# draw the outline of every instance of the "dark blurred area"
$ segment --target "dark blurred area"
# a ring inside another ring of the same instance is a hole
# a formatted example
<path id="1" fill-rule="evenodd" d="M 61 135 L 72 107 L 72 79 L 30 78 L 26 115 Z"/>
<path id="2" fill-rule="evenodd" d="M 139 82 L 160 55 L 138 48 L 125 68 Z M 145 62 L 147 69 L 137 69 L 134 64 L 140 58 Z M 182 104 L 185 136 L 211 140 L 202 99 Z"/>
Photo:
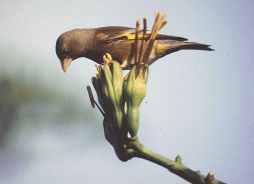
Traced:
<path id="1" fill-rule="evenodd" d="M 0 147 L 2 147 L 6 145 L 6 141 L 7 141 L 10 130 L 13 123 L 17 117 L 17 104 L 13 98 L 13 87 L 10 79 L 1 76 L 0 87 Z"/>
<path id="2" fill-rule="evenodd" d="M 76 100 L 70 96 L 58 93 L 41 84 L 21 75 L 19 78 L 13 77 L 9 75 L 2 75 L 0 81 L 0 147 L 6 146 L 10 140 L 11 141 L 13 136 L 15 136 L 15 132 L 21 130 L 23 126 L 29 126 L 29 128 L 37 128 L 49 125 L 53 126 L 55 124 L 60 123 L 59 126 L 65 124 L 68 120 L 72 123 L 76 119 L 82 116 L 82 110 L 79 108 L 79 104 L 75 104 Z M 88 122 L 89 116 L 86 116 L 86 122 Z M 93 109 L 86 108 L 89 111 Z M 87 112 L 83 112 L 85 114 Z"/>
<path id="3" fill-rule="evenodd" d="M 15 50 L 5 47 L 0 50 L 0 146 L 0 178 L 6 181 L 14 176 L 22 175 L 24 170 L 45 157 L 47 161 L 52 157 L 66 154 L 74 155 L 79 153 L 82 154 L 86 151 L 89 152 L 93 151 L 92 143 L 104 141 L 102 125 L 102 118 L 99 114 L 98 109 L 92 109 L 86 89 L 87 82 L 85 78 L 81 85 L 73 80 L 74 86 L 68 85 L 68 77 L 62 79 L 55 74 L 50 66 L 46 72 L 42 65 L 43 61 L 32 56 L 25 56 Z M 90 139 L 90 143 L 86 142 Z"/>
<path id="4" fill-rule="evenodd" d="M 98 112 L 90 106 L 88 95 L 86 91 L 86 86 L 87 81 L 84 80 L 83 86 L 78 89 L 72 89 L 66 90 L 66 84 L 64 80 L 58 82 L 59 78 L 55 77 L 52 71 L 52 76 L 46 75 L 50 72 L 44 72 L 38 63 L 43 63 L 43 61 L 37 58 L 33 58 L 33 55 L 29 56 L 26 56 L 19 51 L 5 45 L 5 47 L 2 47 L 0 53 L 0 135 L 0 148 L 7 146 L 12 142 L 15 135 L 22 131 L 26 132 L 27 128 L 31 130 L 36 129 L 37 130 L 44 127 L 61 127 L 69 124 L 82 123 L 95 126 L 100 124 L 95 123 Z M 75 92 L 79 90 L 79 95 Z"/>

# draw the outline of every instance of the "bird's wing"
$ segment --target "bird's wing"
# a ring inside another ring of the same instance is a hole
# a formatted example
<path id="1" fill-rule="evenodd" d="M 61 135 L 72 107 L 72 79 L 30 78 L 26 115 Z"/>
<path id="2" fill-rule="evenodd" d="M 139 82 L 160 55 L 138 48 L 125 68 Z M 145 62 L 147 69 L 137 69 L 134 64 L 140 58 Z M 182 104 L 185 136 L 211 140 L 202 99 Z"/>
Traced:
<path id="1" fill-rule="evenodd" d="M 109 43 L 115 41 L 134 40 L 135 40 L 135 34 L 136 30 L 132 28 L 124 27 L 102 27 L 104 28 L 99 28 L 96 35 L 97 39 L 98 40 Z M 181 37 L 171 36 L 167 35 L 159 34 L 156 36 L 156 40 L 170 40 L 185 41 L 188 39 Z M 143 30 L 140 30 L 138 35 L 138 39 L 140 40 L 143 39 L 148 40 L 151 34 L 151 31 L 146 31 L 146 33 L 144 36 Z"/>
<path id="2" fill-rule="evenodd" d="M 182 41 L 186 41 L 189 39 L 186 38 L 174 36 L 159 34 L 157 34 L 156 39 L 157 40 L 171 40 Z"/>

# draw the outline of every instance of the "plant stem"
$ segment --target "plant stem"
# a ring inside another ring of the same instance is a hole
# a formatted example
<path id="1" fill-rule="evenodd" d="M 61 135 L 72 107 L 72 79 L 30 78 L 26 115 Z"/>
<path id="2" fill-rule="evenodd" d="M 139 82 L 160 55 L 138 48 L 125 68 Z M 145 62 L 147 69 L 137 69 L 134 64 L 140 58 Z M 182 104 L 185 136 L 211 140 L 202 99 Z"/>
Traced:
<path id="1" fill-rule="evenodd" d="M 219 181 L 214 178 L 212 173 L 208 173 L 208 175 L 206 176 L 199 173 L 201 172 L 196 171 L 196 172 L 190 169 L 184 165 L 182 164 L 182 160 L 180 156 L 176 157 L 175 161 L 173 161 L 153 152 L 141 145 L 137 137 L 131 139 L 135 142 L 133 144 L 135 152 L 134 151 L 133 157 L 143 158 L 144 159 L 150 161 L 163 167 L 168 169 L 168 170 L 184 179 L 189 182 L 195 184 L 223 184 L 223 182 Z"/>

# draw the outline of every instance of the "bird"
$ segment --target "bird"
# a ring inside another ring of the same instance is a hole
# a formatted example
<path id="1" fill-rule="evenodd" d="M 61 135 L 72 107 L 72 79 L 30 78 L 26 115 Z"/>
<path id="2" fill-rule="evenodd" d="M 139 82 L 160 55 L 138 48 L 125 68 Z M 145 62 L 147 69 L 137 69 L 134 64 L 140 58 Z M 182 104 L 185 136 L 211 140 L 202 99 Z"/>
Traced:
<path id="1" fill-rule="evenodd" d="M 119 62 L 123 70 L 127 70 L 131 69 L 135 62 L 134 56 L 135 54 L 135 28 L 115 26 L 110 26 L 106 27 L 95 28 L 85 29 L 75 29 L 68 31 L 64 33 L 59 36 L 56 42 L 56 53 L 61 63 L 63 71 L 66 72 L 72 61 L 81 57 L 87 58 L 99 64 L 103 64 L 103 57 L 107 52 L 111 55 L 113 60 Z M 181 50 L 198 50 L 213 51 L 214 49 L 210 48 L 210 45 L 203 44 L 192 42 L 186 42 L 188 39 L 182 37 L 166 35 L 162 34 L 157 34 L 150 56 L 148 63 L 150 65 L 156 61 L 156 60 L 174 52 Z M 144 39 L 142 48 L 141 57 L 144 53 L 148 45 L 148 41 L 151 31 L 146 30 L 144 35 L 143 30 L 139 30 L 138 34 L 137 51 L 139 58 L 139 53 L 142 43 Z"/>

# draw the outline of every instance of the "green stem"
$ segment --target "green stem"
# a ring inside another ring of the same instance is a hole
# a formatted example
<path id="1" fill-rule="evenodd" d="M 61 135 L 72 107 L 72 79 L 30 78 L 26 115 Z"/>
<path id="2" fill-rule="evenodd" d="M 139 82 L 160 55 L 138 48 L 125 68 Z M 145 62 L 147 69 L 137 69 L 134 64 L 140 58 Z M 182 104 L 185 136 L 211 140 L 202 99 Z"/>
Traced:
<path id="1" fill-rule="evenodd" d="M 179 156 L 176 157 L 175 161 L 173 161 L 153 152 L 141 145 L 136 136 L 135 138 L 131 139 L 134 141 L 133 146 L 135 147 L 134 150 L 136 150 L 133 155 L 133 157 L 143 158 L 144 159 L 150 161 L 163 167 L 168 169 L 168 170 L 193 184 L 222 184 L 224 183 L 219 181 L 214 178 L 212 173 L 210 173 L 206 176 L 194 171 L 183 165 L 181 161 L 182 161 L 181 157 Z"/>
<path id="2" fill-rule="evenodd" d="M 136 157 L 145 159 L 146 160 L 150 161 L 159 165 L 163 167 L 168 168 L 169 165 L 175 162 L 162 156 L 153 152 L 141 145 L 140 149 L 135 154 Z"/>

